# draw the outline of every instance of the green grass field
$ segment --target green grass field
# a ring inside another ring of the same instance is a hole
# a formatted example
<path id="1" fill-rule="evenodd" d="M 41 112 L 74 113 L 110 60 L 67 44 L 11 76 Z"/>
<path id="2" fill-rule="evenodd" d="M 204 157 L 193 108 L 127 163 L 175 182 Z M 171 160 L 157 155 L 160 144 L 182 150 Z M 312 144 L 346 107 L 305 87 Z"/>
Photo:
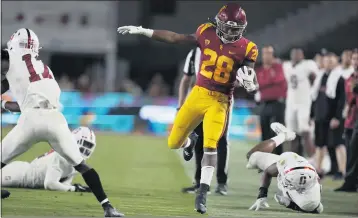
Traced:
<path id="1" fill-rule="evenodd" d="M 166 138 L 134 135 L 129 136 L 117 135 L 110 133 L 97 133 L 97 147 L 95 153 L 88 162 L 99 172 L 104 186 L 113 205 L 121 210 L 128 216 L 201 216 L 194 211 L 194 195 L 183 194 L 179 191 L 184 186 L 190 185 L 194 162 L 184 163 L 179 153 L 168 149 L 166 145 Z M 256 199 L 259 182 L 259 175 L 254 171 L 245 170 L 246 161 L 245 154 L 253 143 L 237 142 L 232 142 L 230 148 L 229 195 L 225 196 L 210 195 L 208 201 L 208 216 L 220 217 L 301 217 L 305 216 L 320 217 L 349 217 L 358 216 L 358 194 L 335 193 L 331 190 L 341 184 L 332 182 L 330 178 L 324 180 L 323 202 L 325 209 L 324 214 L 318 215 L 303 214 L 290 211 L 278 205 L 273 198 L 273 193 L 277 189 L 274 181 L 269 194 L 269 203 L 271 207 L 265 211 L 255 212 L 247 210 Z M 84 217 L 103 216 L 102 210 L 92 194 L 66 193 L 39 190 L 9 189 L 12 196 L 2 202 L 2 212 L 4 217 L 21 216 L 30 216 L 34 217 L 45 216 L 79 216 Z M 31 150 L 17 159 L 30 161 L 37 156 L 49 150 L 48 144 L 37 144 Z M 83 183 L 82 177 L 78 176 L 75 181 Z"/>

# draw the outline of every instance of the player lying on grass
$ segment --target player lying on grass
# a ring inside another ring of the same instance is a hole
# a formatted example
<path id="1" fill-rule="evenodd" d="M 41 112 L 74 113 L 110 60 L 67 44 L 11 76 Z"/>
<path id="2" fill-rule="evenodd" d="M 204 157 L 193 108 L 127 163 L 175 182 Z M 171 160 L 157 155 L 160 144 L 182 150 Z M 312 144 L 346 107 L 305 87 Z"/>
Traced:
<path id="1" fill-rule="evenodd" d="M 319 182 L 319 177 L 313 166 L 304 158 L 292 152 L 285 152 L 280 155 L 272 154 L 273 149 L 286 141 L 291 141 L 295 139 L 296 134 L 288 129 L 280 123 L 271 123 L 271 129 L 278 135 L 270 139 L 262 142 L 250 150 L 247 155 L 248 161 L 247 168 L 252 169 L 258 169 L 263 172 L 262 181 L 257 200 L 249 209 L 252 210 L 258 210 L 269 207 L 267 200 L 267 195 L 270 184 L 273 177 L 277 177 L 277 183 L 279 191 L 275 194 L 274 198 L 279 204 L 291 209 L 307 213 L 323 213 L 323 206 L 321 202 L 321 186 Z"/>
<path id="2" fill-rule="evenodd" d="M 1 179 L 3 187 L 24 188 L 44 189 L 56 191 L 87 192 L 91 192 L 90 188 L 77 184 L 72 185 L 71 183 L 74 177 L 77 173 L 73 166 L 56 152 L 52 150 L 34 159 L 31 163 L 20 161 L 15 161 L 5 166 L 2 170 L 2 177 Z M 88 159 L 94 151 L 96 144 L 95 135 L 93 131 L 86 127 L 80 127 L 72 131 L 74 137 L 77 142 L 78 147 L 84 159 Z"/>

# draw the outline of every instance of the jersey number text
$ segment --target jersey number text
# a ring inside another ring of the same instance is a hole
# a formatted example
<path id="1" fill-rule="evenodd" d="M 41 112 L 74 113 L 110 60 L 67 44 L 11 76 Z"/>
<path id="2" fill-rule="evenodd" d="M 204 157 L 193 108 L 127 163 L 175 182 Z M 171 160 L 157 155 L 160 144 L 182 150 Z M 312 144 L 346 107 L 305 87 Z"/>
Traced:
<path id="1" fill-rule="evenodd" d="M 53 79 L 52 75 L 49 72 L 48 66 L 44 65 L 44 72 L 41 74 L 37 74 L 34 68 L 31 59 L 31 55 L 29 54 L 25 54 L 27 55 L 22 56 L 22 59 L 25 63 L 30 74 L 29 81 L 31 82 L 35 82 L 45 78 L 52 79 Z"/>
<path id="2" fill-rule="evenodd" d="M 200 73 L 207 78 L 211 79 L 212 78 L 217 82 L 222 83 L 226 83 L 228 82 L 230 78 L 230 74 L 233 68 L 234 62 L 234 60 L 224 55 L 218 56 L 218 55 L 215 51 L 208 48 L 207 48 L 203 51 L 204 55 L 210 56 L 209 57 L 209 59 L 203 61 L 201 66 Z M 214 71 L 206 70 L 207 67 L 212 67 L 210 66 L 215 66 L 215 70 Z"/>

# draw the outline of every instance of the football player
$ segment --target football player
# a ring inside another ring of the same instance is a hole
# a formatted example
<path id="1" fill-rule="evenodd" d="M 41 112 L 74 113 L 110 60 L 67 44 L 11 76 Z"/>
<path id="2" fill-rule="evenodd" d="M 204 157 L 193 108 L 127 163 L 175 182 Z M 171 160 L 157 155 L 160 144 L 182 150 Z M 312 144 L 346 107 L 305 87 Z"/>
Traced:
<path id="1" fill-rule="evenodd" d="M 31 163 L 20 161 L 15 161 L 5 166 L 2 170 L 2 177 L 1 179 L 3 187 L 24 188 L 44 189 L 58 191 L 85 192 L 91 192 L 90 188 L 77 184 L 71 185 L 72 180 L 77 173 L 73 166 L 65 159 L 52 149 L 50 151 L 34 159 Z M 86 127 L 80 127 L 72 131 L 72 132 L 82 156 L 86 160 L 91 156 L 94 151 L 96 144 L 95 135 L 93 131 Z"/>
<path id="2" fill-rule="evenodd" d="M 110 203 L 104 191 L 98 174 L 93 168 L 86 164 L 78 148 L 76 141 L 68 127 L 67 121 L 60 110 L 61 106 L 59 102 L 61 91 L 50 68 L 43 63 L 39 58 L 39 53 L 40 45 L 38 37 L 32 30 L 25 28 L 21 28 L 13 34 L 7 44 L 7 48 L 4 52 L 8 59 L 9 64 L 8 69 L 3 69 L 2 76 L 2 93 L 6 91 L 3 87 L 8 87 L 15 98 L 21 110 L 21 114 L 16 125 L 2 140 L 1 155 L 1 168 L 5 167 L 11 160 L 25 152 L 30 148 L 32 144 L 44 141 L 49 143 L 53 149 L 73 166 L 75 170 L 81 173 L 82 177 L 104 209 L 105 217 L 120 217 L 124 215 L 117 211 Z M 2 104 L 7 104 L 3 100 Z"/>
<path id="3" fill-rule="evenodd" d="M 191 88 L 192 83 L 196 76 L 199 71 L 201 53 L 199 47 L 194 47 L 188 54 L 186 58 L 183 70 L 183 76 L 181 80 L 179 88 L 178 101 L 178 109 L 182 106 Z M 222 195 L 227 195 L 227 187 L 228 165 L 228 129 L 219 140 L 217 150 L 218 159 L 216 175 L 218 184 L 215 193 Z M 195 193 L 199 187 L 200 183 L 201 173 L 201 161 L 204 153 L 203 148 L 203 125 L 201 122 L 198 127 L 196 127 L 193 134 L 197 134 L 193 136 L 191 135 L 188 137 L 194 137 L 197 141 L 194 149 L 196 165 L 195 176 L 195 182 L 193 186 L 186 187 L 182 189 L 182 193 Z M 185 153 L 186 149 L 183 149 L 184 158 L 189 156 Z M 228 123 L 226 128 L 228 128 L 229 121 Z"/>
<path id="4" fill-rule="evenodd" d="M 317 64 L 312 60 L 308 60 L 304 59 L 303 49 L 295 48 L 291 50 L 291 61 L 285 62 L 283 64 L 284 71 L 288 86 L 286 102 L 285 119 L 285 123 L 288 128 L 298 133 L 298 137 L 292 142 L 293 147 L 298 153 L 299 137 L 302 137 L 303 143 L 305 150 L 309 157 L 313 157 L 315 151 L 315 147 L 310 132 L 310 119 L 312 99 L 310 94 L 313 81 L 319 71 Z"/>
<path id="5" fill-rule="evenodd" d="M 202 214 L 207 211 L 206 204 L 207 193 L 209 189 L 217 161 L 217 148 L 218 142 L 224 133 L 233 96 L 232 95 L 236 79 L 244 78 L 240 76 L 245 76 L 245 84 L 240 81 L 247 91 L 255 91 L 258 86 L 256 77 L 253 68 L 258 54 L 258 50 L 256 44 L 242 36 L 247 25 L 246 13 L 241 6 L 235 3 L 229 3 L 222 7 L 216 15 L 214 20 L 199 26 L 194 34 L 180 34 L 166 30 L 158 30 L 146 29 L 139 26 L 122 26 L 116 30 L 121 34 L 126 34 L 143 35 L 152 39 L 163 42 L 181 44 L 185 43 L 199 46 L 202 53 L 200 67 L 196 83 L 177 114 L 170 134 L 168 138 L 168 147 L 172 149 L 185 148 L 188 156 L 186 159 L 190 159 L 193 155 L 194 140 L 188 138 L 189 134 L 203 121 L 204 143 L 204 154 L 202 160 L 202 169 L 200 182 L 200 186 L 197 192 L 195 203 L 195 210 Z"/>
<path id="6" fill-rule="evenodd" d="M 273 177 L 277 177 L 278 193 L 273 197 L 277 202 L 285 207 L 298 211 L 309 213 L 323 213 L 323 206 L 321 202 L 321 186 L 319 182 L 319 177 L 314 167 L 304 158 L 293 152 L 285 152 L 280 155 L 272 154 L 272 150 L 286 141 L 291 141 L 295 139 L 296 134 L 288 129 L 280 123 L 272 123 L 270 128 L 278 135 L 270 139 L 262 142 L 250 150 L 247 155 L 248 161 L 247 168 L 252 169 L 258 169 L 263 172 L 259 193 L 256 202 L 248 209 L 258 211 L 258 210 L 269 207 L 267 200 L 267 195 L 270 184 Z"/>

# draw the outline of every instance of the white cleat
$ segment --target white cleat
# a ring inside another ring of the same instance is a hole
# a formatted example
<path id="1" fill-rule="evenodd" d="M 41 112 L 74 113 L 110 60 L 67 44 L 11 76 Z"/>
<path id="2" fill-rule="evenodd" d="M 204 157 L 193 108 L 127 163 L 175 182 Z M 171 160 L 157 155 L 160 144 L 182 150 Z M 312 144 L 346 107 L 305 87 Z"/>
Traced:
<path id="1" fill-rule="evenodd" d="M 291 141 L 295 139 L 296 137 L 296 133 L 290 130 L 282 124 L 277 122 L 274 122 L 273 124 L 272 122 L 270 126 L 271 128 L 277 135 L 281 133 L 283 133 L 285 136 L 285 141 Z"/>

